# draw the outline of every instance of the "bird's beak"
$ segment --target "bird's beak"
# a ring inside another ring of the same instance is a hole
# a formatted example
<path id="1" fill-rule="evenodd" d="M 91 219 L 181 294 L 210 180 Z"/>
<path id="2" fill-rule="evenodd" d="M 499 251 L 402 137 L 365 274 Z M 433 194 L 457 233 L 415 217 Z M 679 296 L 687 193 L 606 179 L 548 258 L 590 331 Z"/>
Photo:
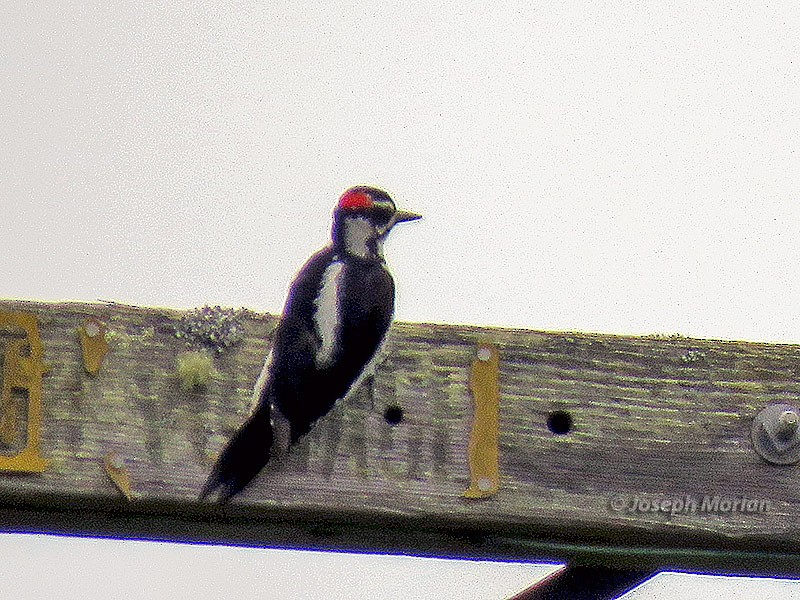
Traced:
<path id="1" fill-rule="evenodd" d="M 418 220 L 422 218 L 422 215 L 416 213 L 405 211 L 397 211 L 394 216 L 392 220 L 392 224 L 396 224 L 401 222 Z"/>
<path id="2" fill-rule="evenodd" d="M 422 215 L 406 211 L 396 211 L 387 224 L 379 233 L 380 238 L 384 238 L 397 223 L 417 220 L 422 218 Z"/>

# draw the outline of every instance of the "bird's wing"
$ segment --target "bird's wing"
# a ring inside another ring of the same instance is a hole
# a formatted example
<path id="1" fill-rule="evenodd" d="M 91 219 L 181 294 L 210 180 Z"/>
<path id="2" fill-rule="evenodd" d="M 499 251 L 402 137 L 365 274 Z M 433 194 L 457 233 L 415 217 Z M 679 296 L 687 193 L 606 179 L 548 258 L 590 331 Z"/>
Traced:
<path id="1" fill-rule="evenodd" d="M 332 248 L 327 248 L 312 256 L 292 283 L 282 318 L 274 337 L 269 380 L 262 393 L 261 404 L 269 403 L 289 421 L 292 433 L 292 441 L 307 431 L 314 420 L 320 416 L 315 410 L 309 410 L 309 398 L 325 396 L 325 391 L 321 387 L 321 370 L 318 358 L 328 340 L 324 340 L 315 316 L 320 307 L 318 300 L 326 271 L 335 258 Z"/>
<path id="2" fill-rule="evenodd" d="M 269 460 L 274 443 L 283 441 L 276 439 L 273 423 L 276 417 L 273 410 L 275 404 L 280 411 L 285 404 L 292 405 L 298 403 L 298 395 L 303 389 L 302 382 L 314 378 L 314 359 L 319 343 L 312 324 L 307 317 L 309 308 L 303 305 L 309 294 L 299 293 L 319 285 L 322 270 L 331 257 L 325 251 L 321 251 L 311 258 L 295 280 L 283 317 L 274 334 L 272 349 L 263 373 L 257 384 L 258 401 L 251 415 L 223 449 L 200 495 L 201 500 L 219 488 L 219 501 L 225 502 L 245 487 Z"/>
<path id="3" fill-rule="evenodd" d="M 395 284 L 382 263 L 355 264 L 336 262 L 332 254 L 323 254 L 312 258 L 293 284 L 280 332 L 276 339 L 271 388 L 274 405 L 290 422 L 292 443 L 308 432 L 315 421 L 329 412 L 337 400 L 345 396 L 374 356 L 387 331 L 393 312 Z M 334 303 L 325 301 L 326 285 L 334 289 Z"/>

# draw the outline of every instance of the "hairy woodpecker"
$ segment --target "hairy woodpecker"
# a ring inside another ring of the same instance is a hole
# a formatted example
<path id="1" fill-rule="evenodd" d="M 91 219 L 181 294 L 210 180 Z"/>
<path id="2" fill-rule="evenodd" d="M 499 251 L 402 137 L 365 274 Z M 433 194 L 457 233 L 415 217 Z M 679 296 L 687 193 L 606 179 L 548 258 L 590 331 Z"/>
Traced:
<path id="1" fill-rule="evenodd" d="M 394 283 L 384 261 L 382 250 L 383 241 L 395 224 L 419 219 L 420 215 L 398 210 L 387 192 L 373 187 L 359 186 L 346 190 L 333 213 L 332 242 L 310 258 L 292 283 L 281 320 L 274 334 L 272 347 L 254 390 L 254 408 L 250 416 L 224 448 L 200 495 L 201 500 L 219 488 L 219 502 L 225 502 L 246 487 L 273 456 L 279 456 L 309 431 L 314 423 L 329 412 L 337 401 L 366 376 L 389 327 L 394 311 Z"/>

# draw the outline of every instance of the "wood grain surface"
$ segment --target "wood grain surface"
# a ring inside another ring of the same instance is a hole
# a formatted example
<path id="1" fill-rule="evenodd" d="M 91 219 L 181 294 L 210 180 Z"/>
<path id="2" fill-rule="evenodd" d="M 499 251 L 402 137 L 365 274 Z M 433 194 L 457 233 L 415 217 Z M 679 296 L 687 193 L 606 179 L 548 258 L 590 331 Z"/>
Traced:
<path id="1" fill-rule="evenodd" d="M 750 573 L 800 574 L 800 466 L 772 466 L 754 452 L 749 433 L 755 414 L 771 403 L 799 404 L 800 346 L 654 336 L 640 337 L 395 323 L 372 390 L 365 387 L 340 404 L 282 461 L 273 463 L 228 507 L 199 503 L 196 496 L 222 446 L 248 414 L 253 386 L 270 345 L 276 318 L 244 311 L 244 340 L 213 356 L 216 376 L 207 387 L 185 391 L 176 373 L 176 355 L 193 348 L 174 333 L 182 311 L 118 305 L 1 301 L 0 311 L 33 313 L 37 318 L 49 371 L 43 378 L 42 454 L 50 466 L 41 474 L 0 473 L 0 530 L 54 532 L 193 541 L 515 559 L 572 559 L 587 563 Z M 468 452 L 474 405 L 469 390 L 470 369 L 480 342 L 498 347 L 500 359 L 499 453 L 500 487 L 490 498 L 463 498 L 470 483 Z M 85 370 L 78 330 L 88 317 L 105 324 L 110 348 L 96 377 Z M 110 454 L 119 458 L 131 481 L 133 500 L 127 500 L 110 478 L 104 462 Z M 556 410 L 567 413 L 572 422 L 568 433 L 554 434 L 547 422 Z M 0 449 L 10 456 L 17 450 L 12 446 Z"/>

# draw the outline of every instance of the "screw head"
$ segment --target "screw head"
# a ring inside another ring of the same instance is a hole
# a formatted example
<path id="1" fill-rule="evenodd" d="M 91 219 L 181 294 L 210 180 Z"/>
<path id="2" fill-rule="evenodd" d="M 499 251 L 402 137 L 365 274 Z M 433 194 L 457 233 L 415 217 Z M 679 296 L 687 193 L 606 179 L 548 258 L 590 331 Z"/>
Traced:
<path id="1" fill-rule="evenodd" d="M 488 361 L 491 359 L 492 353 L 491 349 L 485 346 L 479 348 L 477 352 L 477 358 L 482 361 Z"/>
<path id="2" fill-rule="evenodd" d="M 87 319 L 84 325 L 84 329 L 88 337 L 93 338 L 100 334 L 101 330 L 100 324 L 97 320 L 93 319 Z"/>
<path id="3" fill-rule="evenodd" d="M 126 466 L 124 460 L 118 453 L 113 453 L 109 458 L 109 464 L 115 469 L 122 469 Z"/>

